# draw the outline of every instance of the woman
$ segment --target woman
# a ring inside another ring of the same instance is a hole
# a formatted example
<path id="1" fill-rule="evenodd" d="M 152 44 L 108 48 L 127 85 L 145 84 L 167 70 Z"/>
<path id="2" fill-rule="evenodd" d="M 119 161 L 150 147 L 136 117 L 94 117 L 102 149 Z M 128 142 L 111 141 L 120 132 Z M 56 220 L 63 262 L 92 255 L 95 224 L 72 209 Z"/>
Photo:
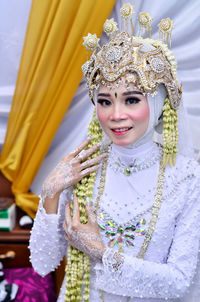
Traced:
<path id="1" fill-rule="evenodd" d="M 200 171 L 195 161 L 177 152 L 178 131 L 177 126 L 177 111 L 181 98 L 181 90 L 177 85 L 175 59 L 165 44 L 154 40 L 131 37 L 127 32 L 117 34 L 116 23 L 112 20 L 107 20 L 103 28 L 112 38 L 99 52 L 94 51 L 90 59 L 83 67 L 84 74 L 86 78 L 90 96 L 96 107 L 93 119 L 89 126 L 88 137 L 75 151 L 64 158 L 47 178 L 43 186 L 41 200 L 30 240 L 31 260 L 35 270 L 43 276 L 53 270 L 67 252 L 66 277 L 63 284 L 58 301 L 163 301 L 167 299 L 173 301 L 184 296 L 191 283 L 196 268 L 199 240 L 200 205 L 198 201 L 200 193 L 199 183 Z M 87 48 L 98 47 L 98 39 L 90 34 L 84 42 Z M 163 132 L 163 146 L 154 143 L 153 136 L 155 129 Z M 127 16 L 131 6 L 122 9 L 122 15 Z"/>

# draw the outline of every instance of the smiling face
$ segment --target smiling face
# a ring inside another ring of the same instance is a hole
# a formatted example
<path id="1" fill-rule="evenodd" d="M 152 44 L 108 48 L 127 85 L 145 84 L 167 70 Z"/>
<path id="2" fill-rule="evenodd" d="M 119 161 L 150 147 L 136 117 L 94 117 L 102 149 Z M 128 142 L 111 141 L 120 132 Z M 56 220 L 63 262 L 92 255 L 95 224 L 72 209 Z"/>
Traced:
<path id="1" fill-rule="evenodd" d="M 98 91 L 97 100 L 97 115 L 102 128 L 114 144 L 124 146 L 131 144 L 135 142 L 144 135 L 148 127 L 149 117 L 149 107 L 147 97 L 143 95 L 141 91 L 132 84 L 130 84 L 130 88 L 131 89 L 127 90 L 126 85 L 120 85 L 119 87 L 111 89 L 104 86 L 101 86 Z"/>

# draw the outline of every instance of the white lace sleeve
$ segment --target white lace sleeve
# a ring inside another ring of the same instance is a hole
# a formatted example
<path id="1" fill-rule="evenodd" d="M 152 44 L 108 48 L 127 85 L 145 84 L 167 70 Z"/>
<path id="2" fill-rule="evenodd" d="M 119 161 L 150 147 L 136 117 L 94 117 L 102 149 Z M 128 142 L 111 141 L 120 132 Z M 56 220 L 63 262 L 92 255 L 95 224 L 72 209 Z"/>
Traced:
<path id="1" fill-rule="evenodd" d="M 173 299 L 181 297 L 187 292 L 195 272 L 197 260 L 200 232 L 200 183 L 199 178 L 189 186 L 185 199 L 184 207 L 177 218 L 173 239 L 167 258 L 166 263 L 158 263 L 136 258 L 132 256 L 120 254 L 107 249 L 103 256 L 102 263 L 96 266 L 96 285 L 98 289 L 114 294 L 120 295 L 124 295 L 132 297 L 169 299 Z"/>
<path id="2" fill-rule="evenodd" d="M 67 242 L 64 236 L 63 224 L 65 212 L 65 207 L 66 201 L 70 200 L 70 194 L 69 190 L 66 190 L 61 193 L 59 200 L 58 214 L 47 214 L 43 206 L 43 202 L 41 198 L 39 206 L 31 233 L 30 241 L 29 246 L 31 255 L 30 260 L 35 271 L 43 276 L 56 269 L 66 252 L 67 246 Z"/>

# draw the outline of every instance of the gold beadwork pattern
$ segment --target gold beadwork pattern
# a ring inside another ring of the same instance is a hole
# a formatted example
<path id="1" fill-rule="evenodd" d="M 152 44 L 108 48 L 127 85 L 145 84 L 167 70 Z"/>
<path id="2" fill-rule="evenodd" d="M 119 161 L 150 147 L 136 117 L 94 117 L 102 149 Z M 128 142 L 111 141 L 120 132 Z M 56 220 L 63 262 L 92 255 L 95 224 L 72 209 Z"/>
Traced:
<path id="1" fill-rule="evenodd" d="M 94 90 L 98 88 L 100 84 L 112 88 L 114 83 L 128 72 L 136 73 L 138 81 L 137 85 L 139 89 L 143 89 L 147 93 L 155 93 L 158 85 L 163 84 L 166 88 L 172 108 L 178 108 L 181 98 L 181 91 L 178 86 L 176 76 L 176 61 L 171 52 L 167 58 L 165 51 L 170 51 L 165 49 L 168 47 L 161 42 L 155 40 L 132 37 L 126 32 L 121 32 L 114 37 L 110 42 L 104 45 L 98 54 L 94 51 L 89 61 L 86 62 L 82 67 L 83 72 L 86 79 L 88 89 L 91 100 L 94 102 Z M 145 45 L 152 45 L 152 50 L 148 51 L 144 51 Z"/>
<path id="2" fill-rule="evenodd" d="M 100 199 L 104 192 L 106 176 L 107 163 L 108 159 L 108 150 L 109 146 L 106 150 L 106 156 L 103 162 L 102 167 L 100 180 L 98 193 L 96 201 L 95 210 L 95 214 L 97 218 L 97 213 L 99 206 Z"/>
<path id="3" fill-rule="evenodd" d="M 137 258 L 144 258 L 144 257 L 146 253 L 152 237 L 155 229 L 161 205 L 162 200 L 162 196 L 164 181 L 165 173 L 165 165 L 164 167 L 162 157 L 160 161 L 159 173 L 158 177 L 157 190 L 154 203 L 153 205 L 152 214 L 149 224 L 149 226 L 142 245 L 140 250 L 137 256 Z"/>

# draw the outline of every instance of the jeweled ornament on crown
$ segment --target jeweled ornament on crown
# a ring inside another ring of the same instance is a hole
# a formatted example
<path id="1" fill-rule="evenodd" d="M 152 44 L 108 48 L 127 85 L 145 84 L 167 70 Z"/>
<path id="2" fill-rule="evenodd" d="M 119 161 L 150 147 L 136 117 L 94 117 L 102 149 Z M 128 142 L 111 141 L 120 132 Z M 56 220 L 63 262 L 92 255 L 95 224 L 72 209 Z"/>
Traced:
<path id="1" fill-rule="evenodd" d="M 116 46 L 117 47 L 109 47 L 111 48 L 106 51 L 106 55 L 105 55 L 107 60 L 111 62 L 116 62 L 120 61 L 120 60 L 122 57 L 122 52 L 120 47 Z"/>

